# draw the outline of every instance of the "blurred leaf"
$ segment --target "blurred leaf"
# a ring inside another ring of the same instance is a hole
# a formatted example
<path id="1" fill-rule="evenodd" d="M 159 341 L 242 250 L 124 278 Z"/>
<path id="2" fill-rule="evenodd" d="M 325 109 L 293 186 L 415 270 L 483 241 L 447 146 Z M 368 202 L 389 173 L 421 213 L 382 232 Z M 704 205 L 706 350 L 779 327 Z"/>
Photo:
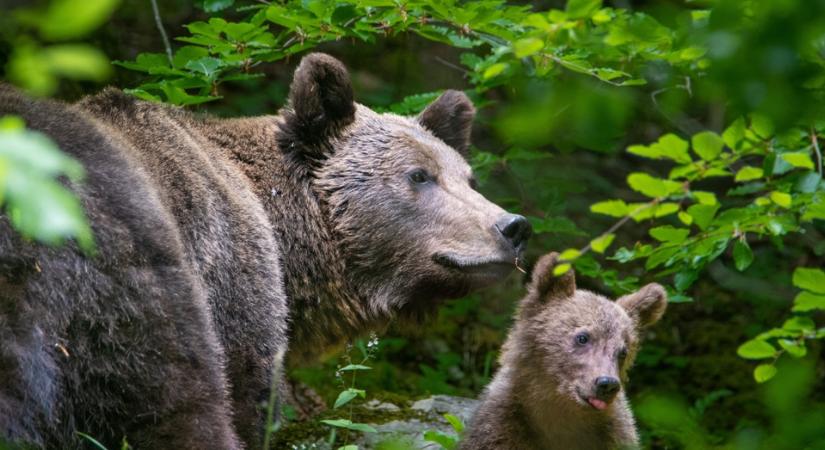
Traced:
<path id="1" fill-rule="evenodd" d="M 588 17 L 597 11 L 602 6 L 602 0 L 568 0 L 565 11 L 571 19 L 576 19 Z"/>
<path id="2" fill-rule="evenodd" d="M 750 181 L 756 179 L 763 178 L 763 170 L 760 168 L 748 166 L 745 166 L 737 172 L 735 177 L 735 181 L 740 182 Z"/>
<path id="3" fill-rule="evenodd" d="M 611 244 L 615 238 L 615 234 L 611 233 L 607 233 L 595 239 L 591 240 L 590 245 L 593 251 L 600 254 L 604 253 L 605 251 Z"/>
<path id="4" fill-rule="evenodd" d="M 800 288 L 819 294 L 825 294 L 825 273 L 821 269 L 800 267 L 795 269 L 793 276 L 793 285 Z"/>
<path id="5" fill-rule="evenodd" d="M 751 249 L 745 239 L 739 239 L 734 242 L 733 254 L 735 265 L 737 270 L 742 271 L 746 270 L 753 262 L 753 254 Z"/>
<path id="6" fill-rule="evenodd" d="M 656 198 L 666 197 L 682 190 L 682 185 L 679 183 L 654 177 L 642 172 L 637 172 L 629 175 L 627 179 L 628 185 L 635 190 L 649 197 Z"/>
<path id="7" fill-rule="evenodd" d="M 771 379 L 776 375 L 777 371 L 776 367 L 772 364 L 759 364 L 754 370 L 754 379 L 759 383 L 763 383 Z"/>
<path id="8" fill-rule="evenodd" d="M 809 153 L 803 152 L 794 152 L 792 153 L 784 153 L 780 156 L 791 165 L 798 168 L 812 169 L 814 168 L 814 164 L 810 157 Z"/>
<path id="9" fill-rule="evenodd" d="M 693 149 L 703 160 L 710 161 L 716 159 L 721 152 L 724 144 L 723 139 L 715 133 L 708 131 L 697 133 L 692 138 L 692 143 Z"/>
<path id="10" fill-rule="evenodd" d="M 825 295 L 814 294 L 806 291 L 803 291 L 797 295 L 794 301 L 794 306 L 792 310 L 795 312 L 805 312 L 817 309 L 825 310 Z"/>
<path id="11" fill-rule="evenodd" d="M 329 419 L 327 420 L 321 420 L 321 422 L 327 425 L 338 428 L 343 428 L 352 430 L 357 431 L 369 433 L 374 433 L 378 432 L 371 426 L 367 424 L 358 423 L 354 423 L 350 420 L 346 419 Z"/>
<path id="12" fill-rule="evenodd" d="M 543 42 L 539 39 L 530 37 L 518 40 L 513 43 L 513 52 L 517 58 L 523 58 L 534 54 L 541 50 L 544 46 Z"/>
<path id="13" fill-rule="evenodd" d="M 39 20 L 40 33 L 46 40 L 67 40 L 82 37 L 102 25 L 119 5 L 120 0 L 51 0 L 49 6 L 41 20 Z"/>
<path id="14" fill-rule="evenodd" d="M 774 357 L 776 352 L 775 348 L 767 342 L 762 340 L 750 340 L 741 345 L 737 350 L 737 354 L 741 357 L 747 359 L 762 359 Z"/>

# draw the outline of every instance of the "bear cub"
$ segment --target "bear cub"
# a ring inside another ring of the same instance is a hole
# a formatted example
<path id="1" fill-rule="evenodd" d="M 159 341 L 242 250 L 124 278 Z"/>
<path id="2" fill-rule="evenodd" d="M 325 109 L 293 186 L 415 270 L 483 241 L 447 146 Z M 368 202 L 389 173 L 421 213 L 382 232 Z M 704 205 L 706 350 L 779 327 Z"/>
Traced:
<path id="1" fill-rule="evenodd" d="M 541 258 L 534 268 L 526 297 L 521 302 L 500 358 L 501 367 L 487 389 L 461 444 L 461 449 L 564 449 L 615 449 L 638 448 L 638 438 L 633 417 L 623 387 L 639 346 L 642 330 L 658 321 L 665 311 L 667 303 L 666 291 L 659 284 L 648 284 L 636 292 L 622 297 L 615 302 L 586 290 L 577 290 L 572 269 L 559 276 L 552 274 L 559 258 L 555 252 Z"/>

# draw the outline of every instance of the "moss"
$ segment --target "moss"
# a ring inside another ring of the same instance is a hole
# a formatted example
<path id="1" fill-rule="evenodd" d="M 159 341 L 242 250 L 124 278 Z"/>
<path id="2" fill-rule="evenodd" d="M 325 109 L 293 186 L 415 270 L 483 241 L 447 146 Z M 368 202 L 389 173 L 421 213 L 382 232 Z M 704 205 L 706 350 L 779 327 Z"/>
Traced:
<path id="1" fill-rule="evenodd" d="M 313 418 L 303 421 L 289 422 L 276 433 L 275 439 L 271 448 L 276 449 L 289 448 L 294 445 L 304 442 L 313 442 L 326 439 L 330 432 L 330 427 L 320 422 L 325 419 L 350 418 L 350 409 L 344 408 L 340 410 L 328 410 Z M 391 411 L 379 410 L 365 407 L 363 401 L 353 406 L 352 413 L 352 421 L 360 423 L 381 424 L 397 420 L 426 419 L 426 414 L 410 408 L 411 401 L 406 397 L 388 392 L 375 394 L 374 398 L 382 402 L 392 403 L 399 407 L 400 411 Z"/>

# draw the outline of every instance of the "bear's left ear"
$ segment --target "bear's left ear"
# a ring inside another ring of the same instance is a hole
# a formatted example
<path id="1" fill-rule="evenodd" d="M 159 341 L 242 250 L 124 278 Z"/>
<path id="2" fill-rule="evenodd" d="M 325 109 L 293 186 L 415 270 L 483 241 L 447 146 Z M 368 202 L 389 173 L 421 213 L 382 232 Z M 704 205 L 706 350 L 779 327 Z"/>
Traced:
<path id="1" fill-rule="evenodd" d="M 529 285 L 530 295 L 535 296 L 540 302 L 545 303 L 552 299 L 560 299 L 572 297 L 575 293 L 576 289 L 575 274 L 572 268 L 560 275 L 554 275 L 554 269 L 559 265 L 559 253 L 553 252 L 542 257 L 534 266 L 531 276 L 531 280 Z"/>
<path id="2" fill-rule="evenodd" d="M 637 323 L 640 328 L 647 327 L 657 322 L 663 315 L 667 306 L 667 294 L 664 288 L 655 282 L 642 287 L 639 291 L 626 295 L 618 299 L 617 303 L 625 309 L 628 313 Z"/>
<path id="3" fill-rule="evenodd" d="M 440 139 L 466 157 L 469 148 L 472 123 L 475 116 L 475 109 L 470 99 L 463 92 L 454 90 L 447 90 L 424 110 L 417 118 L 418 122 Z"/>
<path id="4" fill-rule="evenodd" d="M 301 150 L 307 152 L 322 152 L 315 145 L 328 139 L 343 127 L 353 122 L 356 109 L 349 75 L 343 64 L 331 56 L 321 53 L 313 53 L 304 57 L 295 71 L 288 98 L 289 107 L 283 111 L 285 122 L 282 131 L 283 137 L 291 147 L 299 143 L 307 145 Z"/>

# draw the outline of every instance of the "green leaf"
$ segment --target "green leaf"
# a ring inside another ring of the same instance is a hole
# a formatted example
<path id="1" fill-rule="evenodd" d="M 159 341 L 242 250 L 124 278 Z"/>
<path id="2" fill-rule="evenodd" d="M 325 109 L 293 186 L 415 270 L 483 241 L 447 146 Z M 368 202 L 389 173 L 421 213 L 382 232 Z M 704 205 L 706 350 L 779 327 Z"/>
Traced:
<path id="1" fill-rule="evenodd" d="M 321 420 L 321 422 L 327 425 L 338 428 L 343 428 L 358 431 L 370 433 L 374 433 L 378 432 L 371 426 L 367 424 L 358 423 L 354 423 L 350 420 L 346 419 L 329 419 L 325 420 Z"/>
<path id="2" fill-rule="evenodd" d="M 631 173 L 627 178 L 627 182 L 630 187 L 636 191 L 641 193 L 649 197 L 656 198 L 666 197 L 681 191 L 683 186 L 679 183 L 670 180 L 666 180 L 654 177 L 642 172 Z"/>
<path id="3" fill-rule="evenodd" d="M 424 440 L 435 443 L 441 446 L 443 449 L 450 450 L 457 448 L 458 439 L 456 437 L 450 436 L 439 431 L 435 430 L 428 430 L 423 433 Z"/>
<path id="4" fill-rule="evenodd" d="M 690 226 L 693 222 L 693 217 L 689 214 L 683 211 L 679 211 L 678 213 L 678 217 L 680 221 L 684 224 Z"/>
<path id="5" fill-rule="evenodd" d="M 53 41 L 80 38 L 97 28 L 105 22 L 118 6 L 120 0 L 52 0 L 44 15 L 38 22 L 41 35 L 47 40 Z"/>
<path id="6" fill-rule="evenodd" d="M 763 383 L 769 380 L 775 376 L 777 372 L 777 370 L 775 366 L 771 364 L 759 364 L 754 370 L 754 379 L 759 383 Z"/>
<path id="7" fill-rule="evenodd" d="M 112 69 L 109 60 L 100 50 L 85 44 L 64 44 L 47 47 L 40 54 L 53 73 L 70 79 L 94 81 L 98 82 L 106 80 L 112 74 Z"/>
<path id="8" fill-rule="evenodd" d="M 372 368 L 368 366 L 357 364 L 350 364 L 348 365 L 343 367 L 337 370 L 342 371 L 356 371 L 371 370 Z"/>
<path id="9" fill-rule="evenodd" d="M 753 254 L 751 249 L 745 239 L 739 239 L 734 243 L 733 254 L 735 265 L 737 270 L 742 271 L 746 270 L 750 266 L 753 261 Z"/>
<path id="10" fill-rule="evenodd" d="M 739 118 L 732 123 L 723 133 L 722 138 L 727 146 L 732 149 L 738 149 L 740 143 L 744 140 L 746 128 L 744 120 L 745 119 Z"/>
<path id="11" fill-rule="evenodd" d="M 623 217 L 630 213 L 628 206 L 623 200 L 608 200 L 593 204 L 590 208 L 590 212 L 602 214 L 614 217 Z"/>
<path id="12" fill-rule="evenodd" d="M 352 400 L 358 396 L 365 397 L 366 393 L 364 390 L 349 388 L 339 393 L 339 394 L 334 404 L 334 410 L 348 403 Z"/>
<path id="13" fill-rule="evenodd" d="M 443 416 L 450 424 L 454 431 L 458 433 L 462 433 L 465 428 L 464 424 L 460 418 L 450 413 L 443 414 Z"/>
<path id="14" fill-rule="evenodd" d="M 743 182 L 750 181 L 756 179 L 762 178 L 764 173 L 762 168 L 760 168 L 749 166 L 745 166 L 740 169 L 736 174 L 735 179 L 736 182 Z"/>
<path id="15" fill-rule="evenodd" d="M 676 228 L 669 225 L 652 228 L 649 230 L 649 234 L 658 241 L 676 244 L 683 242 L 690 233 L 690 230 L 683 228 Z"/>
<path id="16" fill-rule="evenodd" d="M 782 327 L 785 330 L 791 331 L 804 332 L 811 331 L 815 329 L 815 324 L 811 318 L 806 316 L 795 316 L 787 320 L 786 320 Z"/>
<path id="17" fill-rule="evenodd" d="M 221 11 L 230 7 L 234 5 L 234 0 L 195 0 L 195 5 L 207 12 L 211 13 Z"/>
<path id="18" fill-rule="evenodd" d="M 794 305 L 791 311 L 798 312 L 805 312 L 818 309 L 825 310 L 825 295 L 814 294 L 810 292 L 804 291 L 797 295 L 794 301 Z"/>
<path id="19" fill-rule="evenodd" d="M 787 339 L 781 339 L 777 341 L 779 344 L 787 353 L 796 358 L 804 357 L 807 353 L 807 349 L 804 342 L 800 342 L 795 340 Z"/>
<path id="20" fill-rule="evenodd" d="M 792 167 L 802 168 L 811 170 L 814 169 L 814 164 L 810 156 L 807 152 L 794 152 L 790 153 L 784 153 L 780 155 L 782 159 L 789 163 Z"/>
<path id="21" fill-rule="evenodd" d="M 761 340 L 752 339 L 741 345 L 737 350 L 737 354 L 741 357 L 747 359 L 765 359 L 775 356 L 776 350 L 772 345 L 765 341 Z"/>
<path id="22" fill-rule="evenodd" d="M 529 56 L 534 54 L 541 50 L 544 46 L 543 41 L 537 38 L 530 37 L 518 40 L 513 43 L 513 52 L 517 58 L 521 58 Z"/>
<path id="23" fill-rule="evenodd" d="M 590 245 L 593 251 L 597 253 L 602 254 L 611 244 L 615 238 L 615 234 L 611 233 L 607 233 L 595 239 L 591 240 Z"/>
<path id="24" fill-rule="evenodd" d="M 825 273 L 823 270 L 815 268 L 810 268 L 800 267 L 795 269 L 792 280 L 794 286 L 819 294 L 825 294 Z"/>
<path id="25" fill-rule="evenodd" d="M 694 222 L 700 229 L 704 230 L 709 226 L 720 206 L 718 205 L 709 205 L 698 204 L 688 207 L 687 213 L 692 217 Z"/>
<path id="26" fill-rule="evenodd" d="M 508 63 L 497 63 L 490 66 L 484 71 L 482 76 L 485 80 L 488 79 L 493 78 L 505 71 L 508 67 Z"/>
<path id="27" fill-rule="evenodd" d="M 565 250 L 559 255 L 559 259 L 563 261 L 570 261 L 574 260 L 580 256 L 580 251 L 576 249 L 570 248 Z"/>
<path id="28" fill-rule="evenodd" d="M 710 192 L 700 191 L 691 191 L 691 195 L 697 199 L 700 204 L 709 205 L 716 205 L 718 202 L 716 197 L 714 193 Z"/>
<path id="29" fill-rule="evenodd" d="M 565 11 L 571 19 L 577 19 L 589 17 L 599 9 L 602 5 L 602 0 L 568 0 Z"/>
<path id="30" fill-rule="evenodd" d="M 636 145 L 628 147 L 628 152 L 652 159 L 659 159 L 666 158 L 682 164 L 690 163 L 692 160 L 688 152 L 689 145 L 686 141 L 673 134 L 666 134 L 660 138 L 657 142 L 649 146 Z"/>
<path id="31" fill-rule="evenodd" d="M 567 263 L 563 263 L 556 266 L 553 271 L 553 275 L 556 276 L 560 276 L 564 274 L 571 269 L 571 264 Z"/>
<path id="32" fill-rule="evenodd" d="M 704 160 L 709 161 L 715 160 L 721 152 L 724 144 L 723 139 L 716 133 L 709 131 L 705 131 L 697 134 L 692 137 L 692 144 L 694 152 Z"/>

